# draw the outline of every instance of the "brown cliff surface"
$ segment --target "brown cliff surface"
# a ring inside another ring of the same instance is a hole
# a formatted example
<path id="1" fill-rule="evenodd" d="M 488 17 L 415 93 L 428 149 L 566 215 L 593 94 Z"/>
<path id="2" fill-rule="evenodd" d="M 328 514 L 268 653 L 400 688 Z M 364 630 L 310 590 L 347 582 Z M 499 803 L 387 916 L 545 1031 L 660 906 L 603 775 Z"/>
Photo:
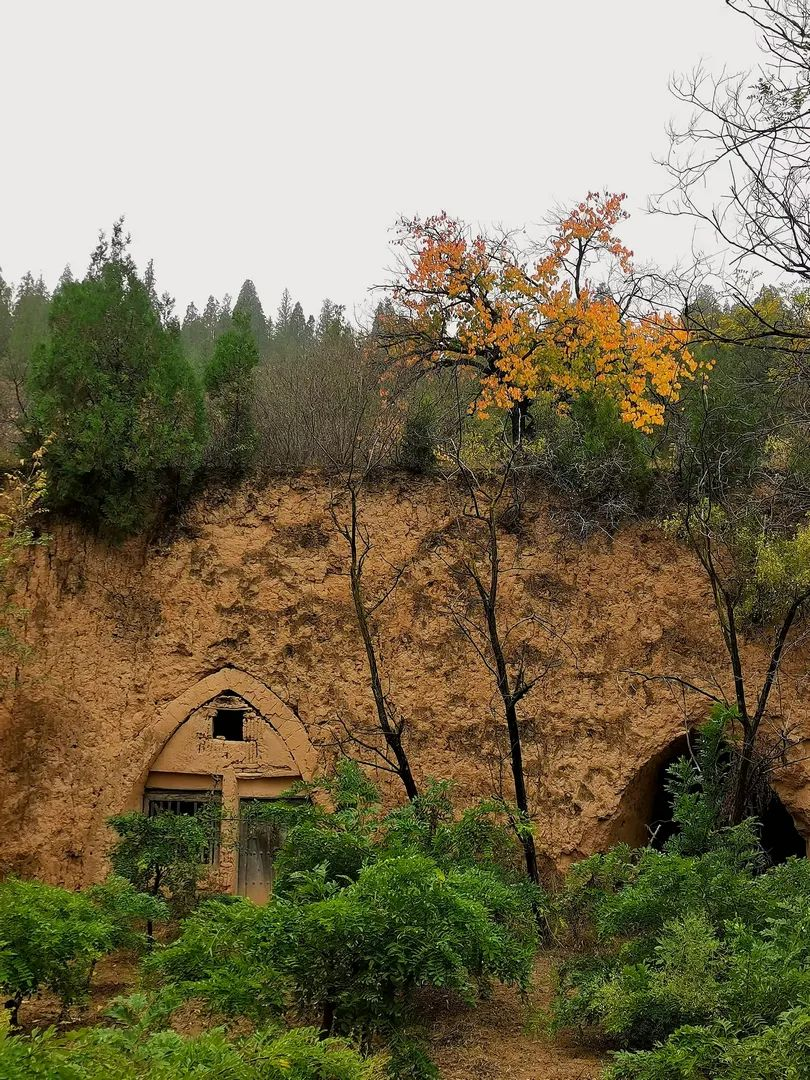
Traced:
<path id="1" fill-rule="evenodd" d="M 0 819 L 4 831 L 0 866 L 75 886 L 100 876 L 108 836 L 103 819 L 121 809 L 161 748 L 155 736 L 163 709 L 205 677 L 230 665 L 250 674 L 285 702 L 325 761 L 334 750 L 335 716 L 361 723 L 373 715 L 364 658 L 353 620 L 343 544 L 328 515 L 329 490 L 318 477 L 304 475 L 219 497 L 209 494 L 188 511 L 176 538 L 148 548 L 140 541 L 113 548 L 70 525 L 53 525 L 51 543 L 28 554 L 19 601 L 28 609 L 24 636 L 32 654 L 9 681 L 0 718 Z M 648 524 L 635 524 L 611 538 L 599 533 L 582 545 L 569 537 L 540 497 L 528 506 L 522 545 L 528 571 L 510 583 L 509 601 L 516 616 L 554 596 L 555 618 L 565 643 L 560 662 L 523 702 L 538 843 L 560 866 L 617 840 L 643 837 L 657 759 L 685 727 L 705 715 L 705 700 L 625 675 L 627 668 L 727 685 L 726 666 L 706 586 L 691 554 Z M 439 482 L 390 477 L 365 493 L 362 511 L 371 539 L 370 574 L 382 582 L 393 564 L 409 566 L 379 618 L 385 667 L 395 699 L 409 722 L 409 747 L 418 776 L 453 777 L 463 798 L 492 792 L 498 771 L 491 743 L 494 687 L 483 665 L 453 623 L 447 606 L 457 587 L 446 558 L 437 557 L 449 515 L 446 491 Z M 773 707 L 805 731 L 808 707 L 807 650 L 798 647 L 789 654 Z M 810 833 L 810 791 L 802 765 L 780 774 L 777 789 L 804 834 Z M 763 667 L 764 649 L 753 643 L 745 653 L 751 670 Z"/>

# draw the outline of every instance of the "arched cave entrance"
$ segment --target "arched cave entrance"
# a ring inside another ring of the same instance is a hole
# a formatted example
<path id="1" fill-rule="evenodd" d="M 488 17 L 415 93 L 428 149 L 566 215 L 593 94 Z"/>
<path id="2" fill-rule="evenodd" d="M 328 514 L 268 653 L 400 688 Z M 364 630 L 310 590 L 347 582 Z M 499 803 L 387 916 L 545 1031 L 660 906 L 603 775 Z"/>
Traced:
<path id="1" fill-rule="evenodd" d="M 684 734 L 672 742 L 661 754 L 652 779 L 651 792 L 649 797 L 650 805 L 647 827 L 651 846 L 658 850 L 662 850 L 665 844 L 678 830 L 672 819 L 673 808 L 672 797 L 666 789 L 667 771 L 676 760 L 689 754 L 691 746 L 689 735 Z"/>
<path id="2" fill-rule="evenodd" d="M 689 753 L 690 735 L 685 732 L 673 740 L 637 771 L 625 790 L 611 830 L 611 843 L 626 843 L 634 847 L 641 847 L 651 843 L 658 849 L 674 832 L 671 801 L 665 787 L 667 769 L 677 759 Z"/>
<path id="3" fill-rule="evenodd" d="M 234 668 L 225 668 L 202 679 L 164 709 L 155 731 L 150 763 L 132 795 L 130 805 L 151 813 L 165 812 L 195 814 L 213 802 L 223 811 L 214 828 L 208 859 L 212 882 L 262 903 L 267 898 L 272 882 L 272 866 L 277 837 L 273 828 L 248 811 L 258 803 L 285 797 L 296 780 L 311 779 L 315 768 L 315 753 L 302 723 L 273 692 L 248 673 Z"/>
<path id="4" fill-rule="evenodd" d="M 649 844 L 659 851 L 678 829 L 672 820 L 672 798 L 666 790 L 667 769 L 679 758 L 689 754 L 695 733 L 685 733 L 671 742 L 640 769 L 626 791 L 617 815 L 613 842 L 624 842 L 637 847 Z M 773 789 L 769 789 L 767 796 L 756 815 L 760 822 L 760 837 L 763 848 L 772 864 L 778 864 L 793 856 L 806 857 L 807 843 L 787 808 Z"/>

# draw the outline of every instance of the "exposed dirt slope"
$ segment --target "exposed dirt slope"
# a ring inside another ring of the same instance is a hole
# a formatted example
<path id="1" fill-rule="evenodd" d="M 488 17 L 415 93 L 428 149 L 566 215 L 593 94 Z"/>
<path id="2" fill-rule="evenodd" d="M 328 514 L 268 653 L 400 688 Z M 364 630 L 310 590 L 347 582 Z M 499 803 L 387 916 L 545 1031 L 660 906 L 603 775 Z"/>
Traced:
<path id="1" fill-rule="evenodd" d="M 604 1055 L 564 1040 L 554 1040 L 536 1031 L 529 1021 L 547 1008 L 550 1002 L 553 973 L 553 957 L 541 956 L 538 962 L 532 991 L 528 1002 L 521 1001 L 518 994 L 498 986 L 490 1000 L 467 1012 L 456 1009 L 443 1013 L 437 1009 L 430 1038 L 430 1053 L 439 1067 L 443 1080 L 598 1080 L 607 1059 Z"/>
<path id="2" fill-rule="evenodd" d="M 361 725 L 372 716 L 364 656 L 355 632 L 346 577 L 345 547 L 329 521 L 327 487 L 315 476 L 301 476 L 218 499 L 211 496 L 191 508 L 176 539 L 147 549 L 140 542 L 114 549 L 71 527 L 54 524 L 51 544 L 30 554 L 21 601 L 29 610 L 25 634 L 31 658 L 12 675 L 0 719 L 0 866 L 74 885 L 98 878 L 104 871 L 105 817 L 120 810 L 159 751 L 155 734 L 161 709 L 210 673 L 231 664 L 248 672 L 284 700 L 326 758 L 334 749 L 335 717 Z M 705 585 L 690 554 L 647 524 L 629 527 L 612 540 L 601 533 L 582 545 L 572 540 L 539 497 L 529 508 L 520 543 L 525 574 L 508 577 L 507 596 L 514 620 L 531 612 L 547 618 L 552 597 L 554 625 L 564 641 L 558 662 L 523 703 L 533 804 L 541 846 L 560 866 L 618 839 L 643 837 L 648 763 L 706 706 L 698 697 L 683 701 L 663 685 L 628 677 L 627 668 L 726 683 L 723 657 Z M 410 745 L 418 776 L 453 776 L 465 798 L 491 792 L 499 781 L 492 679 L 448 614 L 460 591 L 445 533 L 450 512 L 446 490 L 438 483 L 391 477 L 366 497 L 362 512 L 374 546 L 369 564 L 372 581 L 383 587 L 394 566 L 408 565 L 399 587 L 381 613 L 380 627 L 390 691 L 410 724 Z M 807 726 L 807 652 L 791 653 L 774 705 L 788 721 Z M 798 770 L 781 780 L 784 799 L 803 827 L 810 819 L 810 790 Z M 762 651 L 752 647 L 746 660 L 761 667 Z M 534 660 L 541 663 L 544 643 L 538 632 Z M 505 555 L 511 560 L 516 541 L 508 541 Z"/>

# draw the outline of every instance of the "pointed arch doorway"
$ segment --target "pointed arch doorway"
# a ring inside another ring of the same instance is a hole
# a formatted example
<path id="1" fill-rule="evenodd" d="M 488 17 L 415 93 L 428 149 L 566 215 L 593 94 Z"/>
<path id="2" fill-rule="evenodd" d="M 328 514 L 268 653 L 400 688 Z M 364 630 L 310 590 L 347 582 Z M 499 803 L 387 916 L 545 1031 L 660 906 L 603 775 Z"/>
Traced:
<path id="1" fill-rule="evenodd" d="M 208 854 L 212 880 L 219 888 L 240 893 L 260 903 L 266 900 L 272 886 L 272 863 L 278 837 L 247 811 L 258 801 L 277 799 L 289 791 L 295 781 L 312 779 L 317 761 L 304 725 L 265 684 L 238 668 L 224 668 L 200 680 L 163 709 L 153 737 L 156 749 L 133 802 L 149 813 L 169 812 L 195 814 L 212 803 L 221 808 L 221 823 L 216 828 Z"/>

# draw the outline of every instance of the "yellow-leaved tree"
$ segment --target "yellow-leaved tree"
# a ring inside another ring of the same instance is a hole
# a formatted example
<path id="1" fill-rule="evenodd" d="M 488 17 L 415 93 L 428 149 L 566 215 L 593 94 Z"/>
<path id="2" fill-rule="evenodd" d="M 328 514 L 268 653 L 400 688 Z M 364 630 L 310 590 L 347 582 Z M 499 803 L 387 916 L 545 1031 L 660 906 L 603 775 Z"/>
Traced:
<path id="1" fill-rule="evenodd" d="M 484 417 L 493 407 L 510 412 L 513 442 L 520 440 L 530 402 L 543 395 L 561 408 L 584 391 L 601 391 L 617 402 L 623 420 L 646 432 L 663 422 L 666 403 L 677 397 L 684 379 L 693 377 L 697 364 L 687 348 L 687 332 L 679 317 L 648 305 L 643 313 L 638 310 L 639 289 L 631 251 L 621 243 L 614 229 L 628 216 L 623 207 L 625 195 L 590 193 L 571 213 L 557 219 L 543 249 L 533 252 L 518 234 L 475 234 L 463 223 L 444 214 L 400 220 L 398 242 L 403 255 L 400 269 L 389 288 L 391 303 L 380 327 L 380 338 L 394 360 L 422 372 L 450 368 L 467 369 L 478 377 L 475 410 Z"/>

